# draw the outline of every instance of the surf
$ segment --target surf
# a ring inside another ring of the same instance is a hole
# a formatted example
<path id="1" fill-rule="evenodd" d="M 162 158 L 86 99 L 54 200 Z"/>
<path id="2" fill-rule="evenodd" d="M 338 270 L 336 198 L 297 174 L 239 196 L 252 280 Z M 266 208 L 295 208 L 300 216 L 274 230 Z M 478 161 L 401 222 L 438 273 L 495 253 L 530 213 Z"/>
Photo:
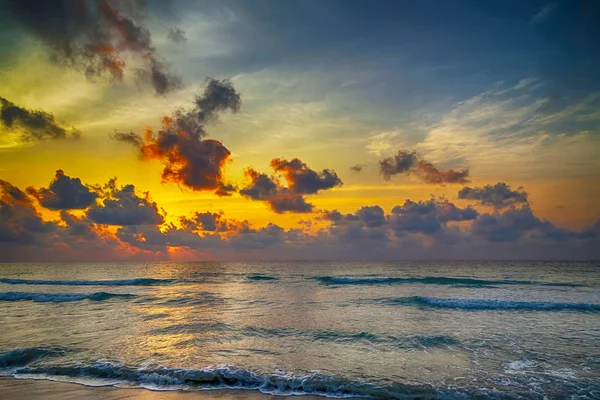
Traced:
<path id="1" fill-rule="evenodd" d="M 21 301 L 30 301 L 42 303 L 52 303 L 75 302 L 85 300 L 98 301 L 98 302 L 116 298 L 130 298 L 135 297 L 135 295 L 129 294 L 120 294 L 103 292 L 85 293 L 49 293 L 27 292 L 5 292 L 0 294 L 0 301 L 12 302 Z"/>

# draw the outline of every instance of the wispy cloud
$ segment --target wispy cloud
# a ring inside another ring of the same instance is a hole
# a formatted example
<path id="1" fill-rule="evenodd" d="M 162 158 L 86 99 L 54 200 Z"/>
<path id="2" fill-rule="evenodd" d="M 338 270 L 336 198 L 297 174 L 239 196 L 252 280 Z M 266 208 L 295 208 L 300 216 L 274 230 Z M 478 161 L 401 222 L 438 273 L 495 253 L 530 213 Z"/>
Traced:
<path id="1" fill-rule="evenodd" d="M 547 19 L 554 11 L 557 7 L 559 5 L 555 2 L 551 3 L 549 3 L 543 6 L 541 10 L 536 14 L 535 14 L 531 20 L 531 23 L 536 24 L 541 23 Z"/>
<path id="2" fill-rule="evenodd" d="M 580 168 L 584 161 L 589 166 L 596 165 L 594 160 L 600 151 L 585 148 L 599 141 L 597 129 L 599 94 L 594 93 L 582 98 L 571 98 L 559 101 L 539 90 L 541 83 L 529 78 L 511 86 L 503 85 L 458 103 L 434 125 L 430 127 L 427 138 L 414 147 L 436 162 L 469 161 L 479 172 L 496 168 L 522 169 L 527 165 L 530 171 L 537 168 L 546 171 Z M 579 166 L 567 163 L 567 159 L 578 162 Z M 555 161 L 562 160 L 562 166 Z"/>

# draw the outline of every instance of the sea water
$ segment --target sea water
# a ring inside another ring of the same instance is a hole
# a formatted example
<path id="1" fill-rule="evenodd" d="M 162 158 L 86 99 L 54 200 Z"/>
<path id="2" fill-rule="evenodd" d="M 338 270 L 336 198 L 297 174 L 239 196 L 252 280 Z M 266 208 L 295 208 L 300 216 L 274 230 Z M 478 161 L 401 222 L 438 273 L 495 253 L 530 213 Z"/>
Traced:
<path id="1" fill-rule="evenodd" d="M 551 262 L 265 262 L 237 263 L 197 262 L 0 264 L 0 375 L 26 379 L 47 379 L 74 382 L 93 386 L 106 385 L 163 390 L 249 389 L 271 394 L 345 397 L 450 399 L 457 398 L 539 399 L 550 398 L 600 398 L 600 266 L 596 263 Z"/>

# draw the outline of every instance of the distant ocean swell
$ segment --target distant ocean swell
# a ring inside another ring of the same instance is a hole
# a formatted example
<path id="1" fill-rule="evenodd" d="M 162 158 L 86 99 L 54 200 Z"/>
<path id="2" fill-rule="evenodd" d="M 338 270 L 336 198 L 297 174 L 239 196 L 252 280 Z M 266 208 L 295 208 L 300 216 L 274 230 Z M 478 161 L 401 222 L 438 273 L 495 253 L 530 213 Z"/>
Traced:
<path id="1" fill-rule="evenodd" d="M 310 279 L 314 279 L 325 285 L 389 285 L 412 284 L 439 285 L 485 286 L 498 285 L 530 285 L 560 287 L 582 287 L 587 285 L 579 283 L 545 282 L 518 280 L 490 280 L 469 278 L 447 277 L 391 277 L 369 276 L 318 276 Z M 16 285 L 43 285 L 66 286 L 150 286 L 176 284 L 199 283 L 206 282 L 206 279 L 240 277 L 246 278 L 246 282 L 260 282 L 279 281 L 277 277 L 261 274 L 229 274 L 208 273 L 204 274 L 198 274 L 197 279 L 185 279 L 181 280 L 173 279 L 138 278 L 118 280 L 36 280 L 9 278 L 0 278 L 0 283 Z"/>
<path id="2" fill-rule="evenodd" d="M 569 303 L 547 302 L 513 301 L 486 299 L 466 299 L 444 298 L 436 298 L 421 296 L 412 296 L 408 297 L 389 298 L 366 300 L 373 303 L 397 306 L 410 306 L 426 308 L 445 309 L 472 310 L 514 310 L 537 311 L 566 311 L 589 312 L 600 312 L 600 304 L 588 303 Z"/>
<path id="3" fill-rule="evenodd" d="M 116 280 L 37 280 L 6 278 L 0 278 L 0 283 L 16 285 L 38 285 L 61 286 L 150 286 L 165 285 L 181 283 L 185 284 L 190 283 L 201 283 L 207 280 L 200 277 L 197 279 L 187 279 L 183 280 L 171 279 L 136 278 L 132 279 Z M 224 278 L 233 276 L 240 277 L 245 277 L 249 281 L 275 281 L 279 278 L 261 274 L 252 274 L 248 275 L 238 274 L 216 274 L 212 273 L 207 275 L 203 278 L 211 278 L 220 277 Z"/>
<path id="4" fill-rule="evenodd" d="M 575 283 L 549 283 L 533 281 L 507 280 L 488 280 L 469 278 L 441 277 L 412 277 L 408 278 L 396 277 L 360 277 L 338 276 L 320 276 L 313 279 L 315 279 L 326 285 L 376 285 L 413 284 L 450 285 L 479 286 L 500 285 L 532 285 L 547 286 L 570 287 L 580 287 L 586 285 Z"/>
<path id="5" fill-rule="evenodd" d="M 473 299 L 437 298 L 422 296 L 411 296 L 405 297 L 357 300 L 357 303 L 364 303 L 397 306 L 407 306 L 436 309 L 475 310 L 538 311 L 549 311 L 600 312 L 600 304 L 592 303 L 570 303 L 523 301 L 514 301 L 490 299 Z M 91 293 L 51 293 L 29 292 L 0 292 L 0 301 L 14 302 L 19 301 L 31 301 L 41 303 L 52 303 L 75 302 L 86 300 L 95 301 L 104 301 L 112 299 L 133 299 L 139 297 L 132 294 L 122 293 L 95 292 Z M 204 293 L 199 293 L 203 296 L 198 297 L 166 299 L 167 304 L 197 305 L 210 304 L 224 300 L 208 296 Z M 244 332 L 248 335 L 266 333 L 266 328 L 253 328 L 256 332 Z M 332 332 L 316 335 L 313 340 L 323 340 Z M 156 301 L 161 299 L 149 297 L 140 297 L 148 301 Z M 359 333 L 359 339 L 369 339 L 363 333 Z M 330 340 L 345 340 L 334 336 Z M 285 335 L 285 331 L 279 331 L 278 335 Z M 273 333 L 278 329 L 271 329 Z M 299 333 L 294 331 L 293 336 Z"/>
<path id="6" fill-rule="evenodd" d="M 268 275 L 256 274 L 252 274 L 247 276 L 248 280 L 259 281 L 272 281 L 279 280 L 275 277 L 269 276 Z"/>
<path id="7" fill-rule="evenodd" d="M 132 298 L 136 295 L 128 294 L 120 294 L 103 292 L 87 293 L 47 293 L 25 292 L 5 292 L 0 294 L 0 301 L 7 301 L 11 302 L 18 301 L 31 301 L 43 303 L 51 302 L 55 303 L 72 302 L 85 300 L 98 301 L 103 301 L 115 298 Z"/>
<path id="8" fill-rule="evenodd" d="M 34 280 L 20 279 L 0 278 L 0 283 L 19 285 L 21 284 L 30 285 L 45 285 L 68 286 L 148 286 L 169 284 L 175 281 L 171 279 L 163 279 L 141 278 L 122 280 Z"/>

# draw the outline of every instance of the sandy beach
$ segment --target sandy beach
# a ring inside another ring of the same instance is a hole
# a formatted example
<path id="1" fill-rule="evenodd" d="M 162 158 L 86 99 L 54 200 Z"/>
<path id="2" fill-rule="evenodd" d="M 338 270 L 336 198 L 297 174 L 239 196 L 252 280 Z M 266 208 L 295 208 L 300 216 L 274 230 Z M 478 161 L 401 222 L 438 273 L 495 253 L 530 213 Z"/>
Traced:
<path id="1" fill-rule="evenodd" d="M 257 391 L 243 390 L 188 391 L 154 391 L 138 388 L 91 387 L 78 384 L 43 380 L 23 380 L 11 378 L 0 378 L 0 399 L 34 399 L 57 400 L 85 399 L 92 400 L 101 399 L 120 400 L 124 399 L 147 400 L 186 400 L 190 399 L 225 400 L 233 399 L 256 400 L 282 399 L 285 397 L 266 395 Z M 323 399 L 322 397 L 312 396 L 302 396 L 303 399 L 310 400 Z"/>

